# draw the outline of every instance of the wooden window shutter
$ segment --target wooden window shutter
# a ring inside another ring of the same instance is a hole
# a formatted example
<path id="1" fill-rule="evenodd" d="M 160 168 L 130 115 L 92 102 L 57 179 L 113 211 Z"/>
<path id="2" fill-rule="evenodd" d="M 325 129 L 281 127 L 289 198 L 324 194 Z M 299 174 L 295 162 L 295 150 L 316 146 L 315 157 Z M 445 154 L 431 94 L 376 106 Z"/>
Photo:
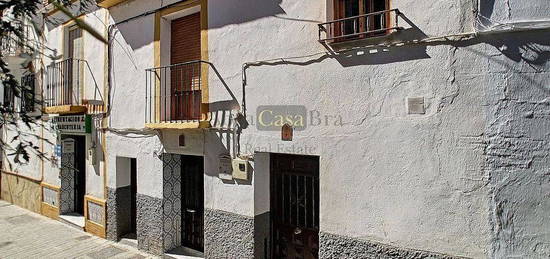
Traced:
<path id="1" fill-rule="evenodd" d="M 171 64 L 176 64 L 201 59 L 201 38 L 200 13 L 196 13 L 180 18 L 176 19 L 171 22 L 171 38 L 170 61 Z"/>

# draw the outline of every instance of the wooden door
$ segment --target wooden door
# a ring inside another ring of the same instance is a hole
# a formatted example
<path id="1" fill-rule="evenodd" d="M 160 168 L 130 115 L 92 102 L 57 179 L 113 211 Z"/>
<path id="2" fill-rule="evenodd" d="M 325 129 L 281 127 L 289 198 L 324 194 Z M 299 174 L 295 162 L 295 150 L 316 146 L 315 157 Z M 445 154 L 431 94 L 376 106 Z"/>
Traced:
<path id="1" fill-rule="evenodd" d="M 79 87 L 80 82 L 79 59 L 81 58 L 82 48 L 81 42 L 82 36 L 82 29 L 76 26 L 74 26 L 69 29 L 68 34 L 68 55 L 66 63 L 62 64 L 65 71 L 65 85 L 62 90 L 63 95 L 62 99 L 63 105 L 77 104 L 79 96 L 80 91 Z"/>
<path id="2" fill-rule="evenodd" d="M 272 258 L 307 259 L 311 259 L 318 258 L 319 246 L 319 158 L 312 156 L 304 156 L 280 154 L 271 154 L 271 180 L 270 185 L 271 201 L 270 205 L 271 209 L 272 241 Z"/>
<path id="3" fill-rule="evenodd" d="M 131 157 L 130 162 L 130 203 L 131 201 L 130 210 L 130 228 L 129 233 L 136 233 L 136 229 L 137 223 L 136 225 L 137 211 L 137 202 L 136 198 L 137 194 L 137 159 Z"/>
<path id="4" fill-rule="evenodd" d="M 171 38 L 170 61 L 172 66 L 170 70 L 171 84 L 171 95 L 170 99 L 171 105 L 171 113 L 170 120 L 192 120 L 200 118 L 200 106 L 202 100 L 201 93 L 201 63 L 188 63 L 194 61 L 199 61 L 201 58 L 201 38 L 200 13 L 196 13 L 171 21 Z"/>
<path id="5" fill-rule="evenodd" d="M 202 252 L 204 251 L 204 182 L 203 157 L 195 156 L 181 156 L 182 160 L 181 164 L 182 176 L 181 190 L 182 194 L 181 200 L 182 204 L 182 245 Z"/>

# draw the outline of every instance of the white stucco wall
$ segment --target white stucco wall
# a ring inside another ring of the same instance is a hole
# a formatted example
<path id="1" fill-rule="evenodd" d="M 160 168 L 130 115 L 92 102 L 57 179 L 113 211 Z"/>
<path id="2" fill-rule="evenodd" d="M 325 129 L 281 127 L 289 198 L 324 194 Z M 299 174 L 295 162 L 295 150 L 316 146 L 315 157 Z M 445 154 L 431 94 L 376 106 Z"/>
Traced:
<path id="1" fill-rule="evenodd" d="M 319 155 L 321 163 L 321 231 L 418 249 L 482 258 L 502 249 L 491 243 L 495 226 L 488 219 L 493 208 L 491 173 L 486 164 L 485 135 L 493 117 L 486 107 L 492 104 L 488 97 L 499 92 L 499 86 L 514 78 L 525 78 L 521 73 L 536 73 L 537 82 L 548 81 L 548 65 L 542 65 L 534 69 L 506 53 L 499 52 L 498 41 L 510 46 L 524 36 L 518 35 L 504 35 L 497 39 L 489 37 L 464 44 L 437 44 L 386 48 L 382 47 L 347 53 L 338 57 L 321 57 L 326 49 L 317 42 L 317 23 L 325 21 L 325 6 L 316 2 L 294 1 L 255 3 L 255 13 L 244 7 L 247 1 L 213 1 L 209 2 L 209 59 L 219 70 L 239 102 L 242 98 L 241 69 L 244 63 L 272 59 L 283 64 L 252 66 L 246 69 L 246 100 L 247 118 L 253 118 L 259 105 L 304 105 L 308 110 L 331 116 L 327 123 L 295 132 L 293 142 L 280 142 L 280 132 L 258 131 L 253 124 L 240 135 L 241 154 L 250 155 L 254 153 L 241 148 L 248 146 L 253 150 Z M 425 2 L 397 0 L 392 2 L 419 30 L 407 30 L 414 35 L 438 36 L 473 31 L 472 1 L 447 1 Z M 548 4 L 538 1 L 528 4 L 523 2 L 511 6 L 515 20 L 548 18 L 536 10 L 548 9 Z M 249 205 L 244 211 L 250 213 L 253 203 L 240 195 L 248 195 L 246 186 L 220 185 L 219 192 Z M 231 100 L 214 74 L 210 73 L 210 103 Z M 548 244 L 547 235 L 530 232 L 537 236 L 536 241 L 516 241 L 524 247 L 507 250 L 526 256 L 531 255 L 530 247 L 537 245 L 539 252 L 544 250 L 537 243 Z M 425 97 L 426 115 L 408 115 L 406 103 L 407 97 Z M 528 229 L 531 223 L 548 224 L 538 213 L 529 220 L 518 211 L 519 224 Z M 529 97 L 542 100 L 548 93 L 541 91 Z M 334 116 L 342 116 L 343 126 L 334 126 Z M 517 55 L 541 55 L 525 49 Z M 513 207 L 527 214 L 533 207 Z M 284 64 L 285 57 L 308 56 L 300 59 L 287 59 L 289 64 Z M 494 1 L 496 10 L 507 1 Z M 549 193 L 540 190 L 536 196 L 541 198 Z M 493 18 L 497 21 L 507 20 L 495 14 Z M 221 209 L 239 210 L 220 204 Z M 540 205 L 537 210 L 549 209 L 548 205 Z M 547 48 L 537 45 L 538 51 Z"/>
<path id="2" fill-rule="evenodd" d="M 138 129 L 144 128 L 145 118 L 145 69 L 153 66 L 154 60 L 153 38 L 154 34 L 154 15 L 149 15 L 115 27 L 111 35 L 112 39 L 112 67 L 111 74 L 112 78 L 111 85 L 111 114 L 108 119 L 109 128 L 120 129 L 125 129 L 129 128 Z M 138 193 L 162 199 L 162 162 L 160 158 L 163 149 L 159 140 L 155 134 L 148 136 L 136 136 L 139 138 L 130 138 L 107 132 L 107 163 L 109 173 L 108 186 L 116 189 L 116 156 L 136 158 L 137 164 L 137 189 Z M 147 11 L 157 6 L 149 1 L 131 1 L 114 7 L 109 10 L 109 24 L 114 24 Z M 132 8 L 128 8 L 131 3 Z"/>
<path id="3" fill-rule="evenodd" d="M 502 120 L 516 115 L 503 108 L 534 102 L 535 115 L 543 116 L 548 94 L 548 65 L 544 58 L 549 46 L 535 40 L 538 35 L 534 32 L 521 35 L 485 36 L 467 42 L 371 48 L 338 56 L 325 56 L 326 50 L 317 40 L 317 24 L 326 21 L 325 1 L 274 1 L 210 0 L 208 8 L 208 55 L 238 101 L 242 105 L 242 66 L 260 60 L 275 59 L 280 62 L 246 68 L 246 108 L 250 126 L 241 133 L 239 141 L 241 155 L 252 155 L 256 152 L 294 153 L 320 156 L 321 231 L 405 247 L 477 258 L 498 257 L 506 255 L 528 256 L 548 254 L 550 238 L 539 230 L 550 227 L 547 212 L 550 206 L 544 199 L 549 193 L 544 176 L 549 164 L 543 149 L 535 144 L 520 144 L 522 157 L 510 162 L 522 165 L 531 158 L 531 148 L 537 152 L 532 167 L 507 169 L 490 159 L 496 137 L 490 134 L 505 132 L 519 133 L 546 144 L 549 136 L 539 129 L 549 127 L 537 119 L 509 129 L 510 121 Z M 211 130 L 180 130 L 146 131 L 136 134 L 126 132 L 144 129 L 145 120 L 145 69 L 154 67 L 154 14 L 119 25 L 113 30 L 110 108 L 106 138 L 107 186 L 116 188 L 117 157 L 137 158 L 138 193 L 162 199 L 162 162 L 159 157 L 164 152 L 192 155 L 205 155 L 205 206 L 252 217 L 268 210 L 269 197 L 266 182 L 269 159 L 264 153 L 251 163 L 259 177 L 249 182 L 223 181 L 218 178 L 218 155 L 235 150 L 234 138 L 229 134 L 222 134 L 215 128 L 228 126 L 217 122 Z M 402 22 L 409 37 L 438 36 L 473 31 L 472 0 L 422 2 L 406 0 L 394 0 L 391 7 L 399 8 L 414 26 Z M 303 131 L 296 131 L 292 142 L 280 142 L 280 132 L 258 131 L 255 124 L 256 108 L 261 105 L 304 105 L 309 111 L 309 126 Z M 500 22 L 548 18 L 543 11 L 550 7 L 545 1 L 502 1 L 481 8 L 480 13 Z M 108 24 L 113 24 L 173 2 L 160 1 L 128 1 L 109 10 Z M 85 53 L 101 90 L 105 83 L 105 45 L 85 34 Z M 221 104 L 232 99 L 210 68 L 209 83 L 211 107 L 222 107 L 218 115 L 228 117 Z M 95 196 L 103 197 L 103 162 L 88 168 L 88 191 Z M 62 54 L 62 26 L 51 26 L 46 31 L 47 45 Z M 408 115 L 406 102 L 408 97 L 424 97 L 427 109 L 424 115 Z M 105 30 L 104 8 L 83 16 L 85 20 L 101 31 Z M 58 184 L 58 170 L 45 165 L 44 178 L 47 183 Z M 509 185 L 507 181 L 525 171 L 537 177 Z M 179 134 L 186 134 L 186 147 L 176 146 Z M 531 89 L 517 97 L 506 90 Z M 512 226 L 506 215 L 518 216 Z M 506 206 L 505 200 L 513 200 L 514 206 Z M 516 108 L 519 115 L 529 108 Z M 514 227 L 525 232 L 516 234 Z"/>

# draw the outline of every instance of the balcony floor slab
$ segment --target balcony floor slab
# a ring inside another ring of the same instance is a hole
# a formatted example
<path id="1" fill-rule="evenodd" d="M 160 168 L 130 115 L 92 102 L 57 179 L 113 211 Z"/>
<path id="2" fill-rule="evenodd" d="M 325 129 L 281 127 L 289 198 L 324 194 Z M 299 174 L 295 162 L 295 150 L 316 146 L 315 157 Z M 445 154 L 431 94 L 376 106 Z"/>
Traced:
<path id="1" fill-rule="evenodd" d="M 209 121 L 186 121 L 182 122 L 169 122 L 151 123 L 147 123 L 145 124 L 146 128 L 157 129 L 190 129 L 207 128 L 211 127 L 211 125 Z"/>
<path id="2" fill-rule="evenodd" d="M 44 112 L 48 114 L 73 114 L 86 113 L 87 111 L 87 107 L 83 105 L 62 105 L 58 106 L 55 106 L 45 107 Z"/>

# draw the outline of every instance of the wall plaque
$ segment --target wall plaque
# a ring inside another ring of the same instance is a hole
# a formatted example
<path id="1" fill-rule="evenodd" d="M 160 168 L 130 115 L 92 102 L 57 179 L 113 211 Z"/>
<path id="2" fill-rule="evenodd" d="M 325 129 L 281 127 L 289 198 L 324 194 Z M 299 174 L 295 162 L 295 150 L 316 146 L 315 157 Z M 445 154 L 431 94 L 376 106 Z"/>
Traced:
<path id="1" fill-rule="evenodd" d="M 407 99 L 408 113 L 411 114 L 425 114 L 425 109 L 424 98 L 422 97 L 415 97 L 413 98 L 409 98 Z"/>
<path id="2" fill-rule="evenodd" d="M 67 154 L 74 153 L 75 151 L 75 141 L 72 139 L 64 139 L 62 143 L 62 153 Z"/>
<path id="3" fill-rule="evenodd" d="M 88 201 L 88 219 L 91 221 L 100 225 L 103 225 L 103 210 L 104 212 L 103 206 L 94 202 L 90 201 Z"/>

